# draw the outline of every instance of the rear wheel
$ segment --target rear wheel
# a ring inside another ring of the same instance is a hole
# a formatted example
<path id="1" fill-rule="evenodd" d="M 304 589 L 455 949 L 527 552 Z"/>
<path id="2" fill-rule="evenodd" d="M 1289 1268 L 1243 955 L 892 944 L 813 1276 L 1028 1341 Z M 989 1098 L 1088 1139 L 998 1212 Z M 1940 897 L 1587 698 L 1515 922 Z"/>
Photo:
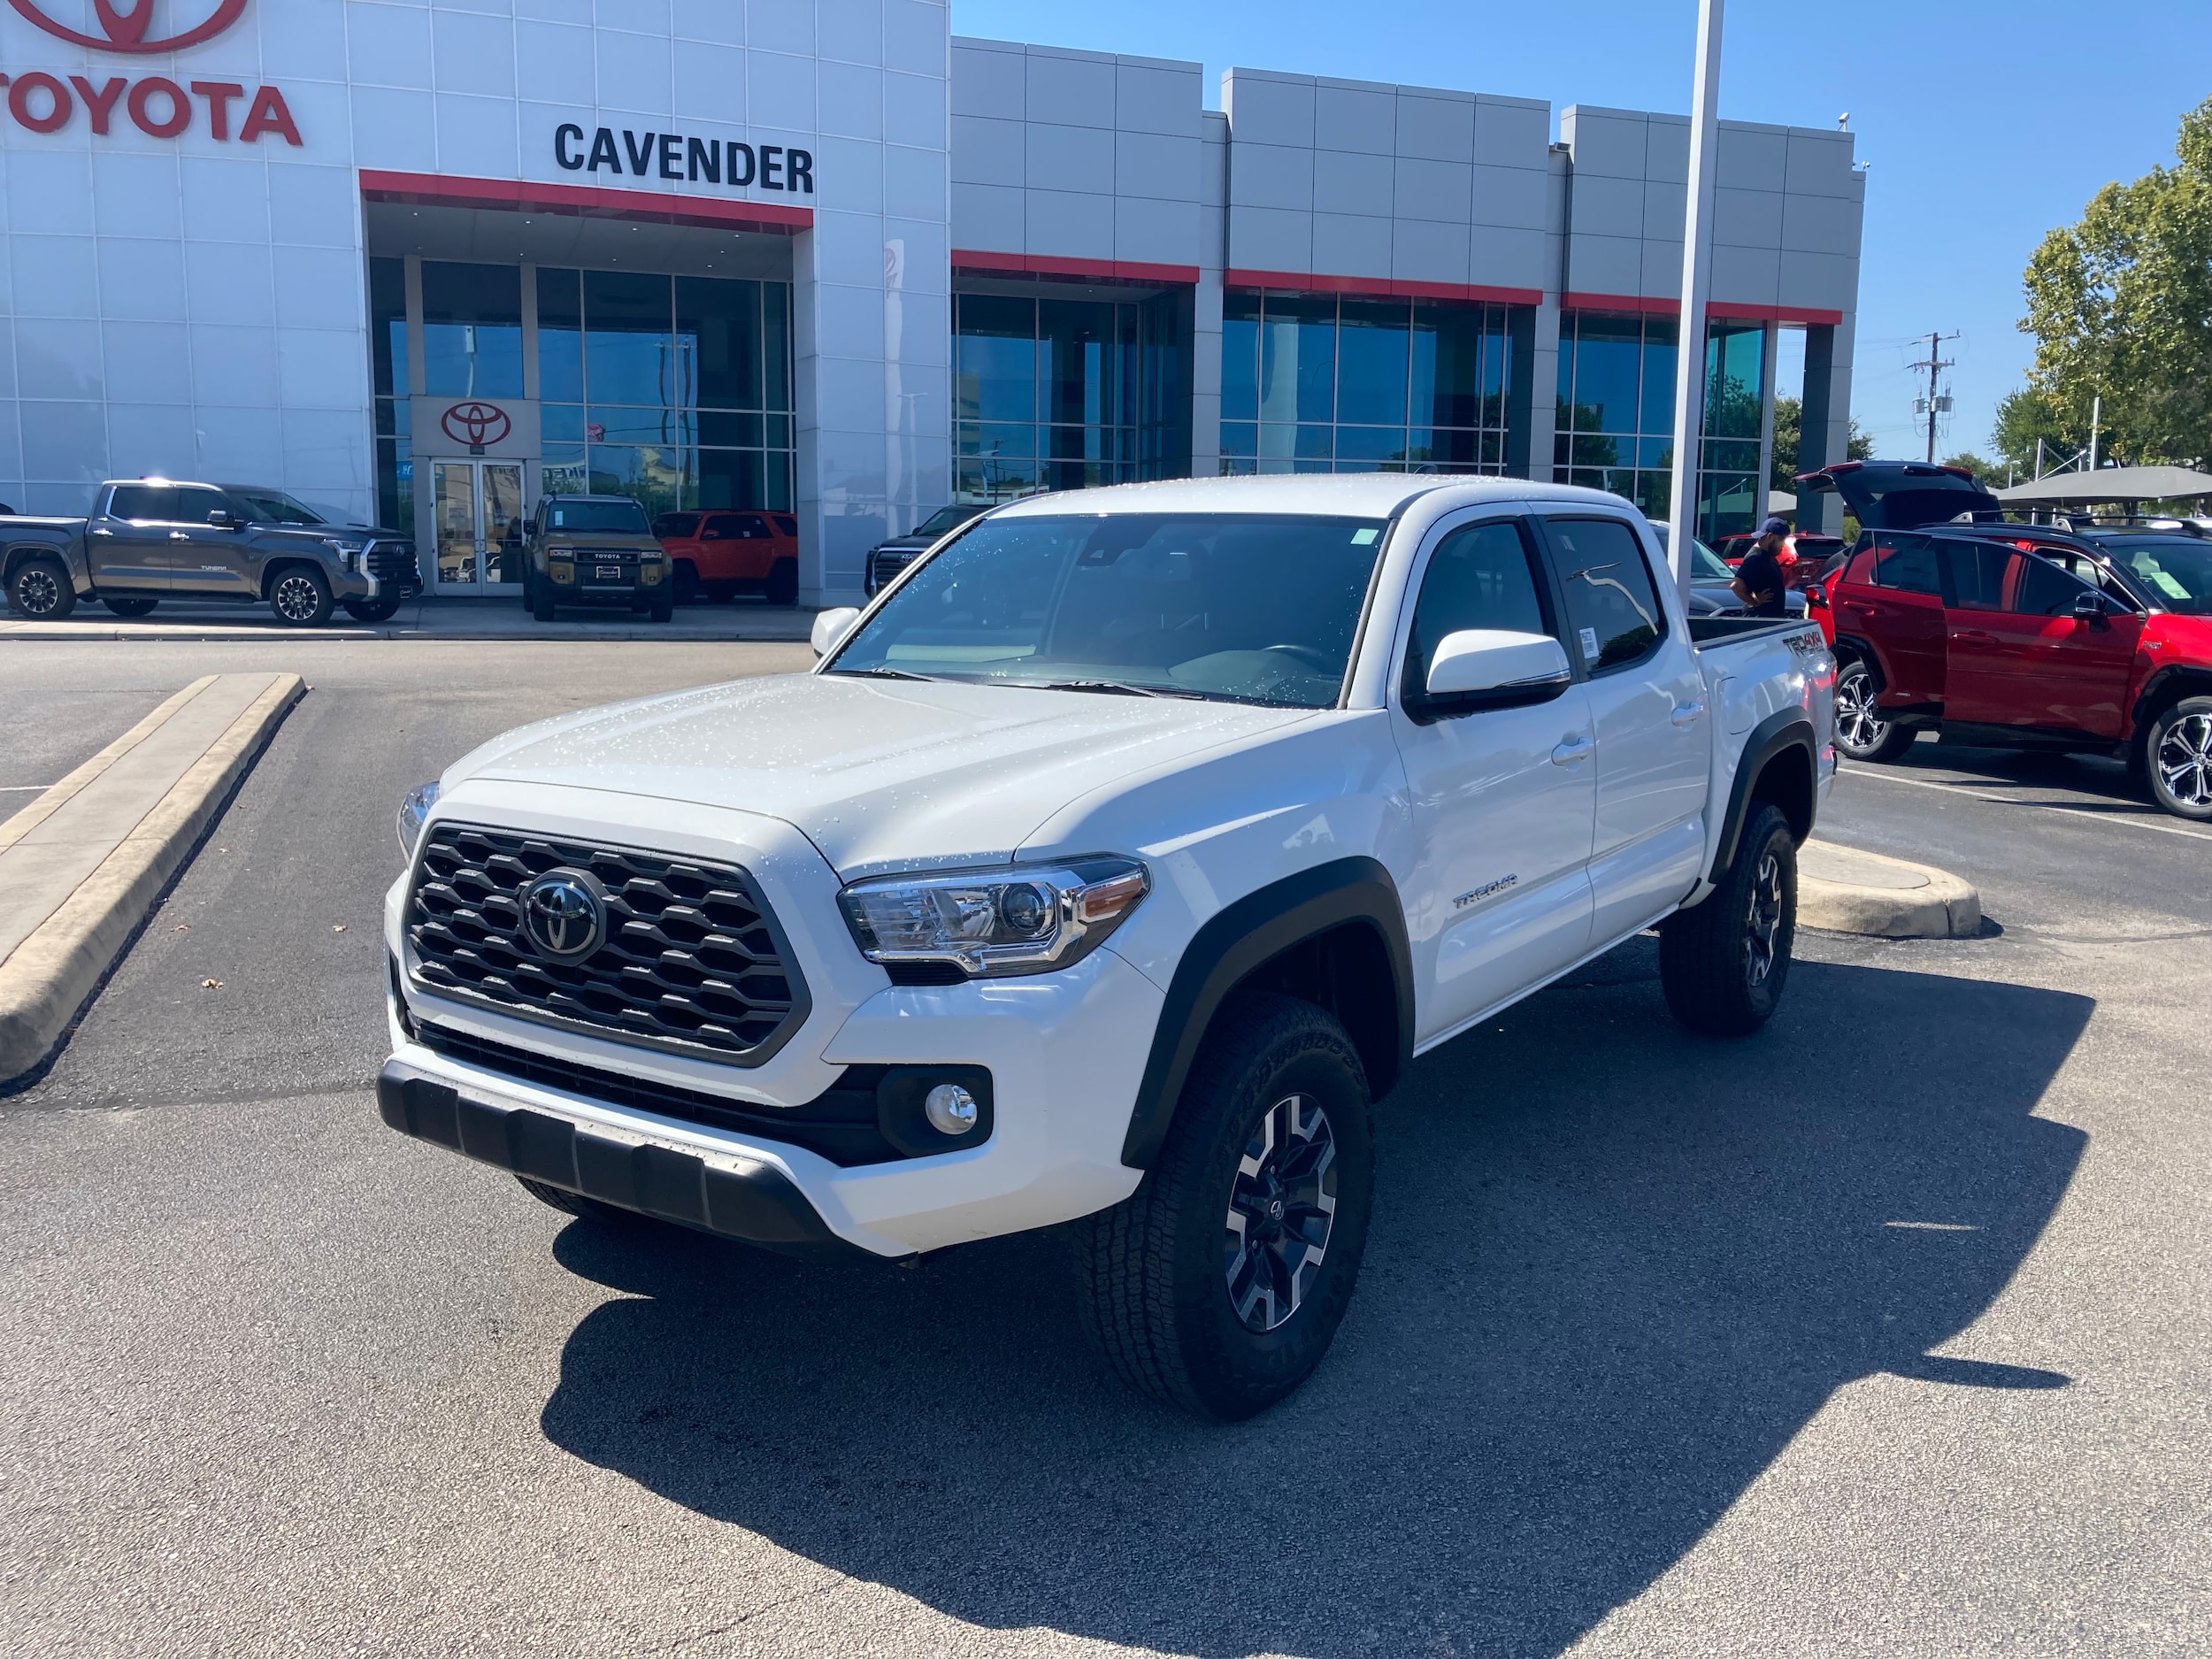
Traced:
<path id="1" fill-rule="evenodd" d="M 1082 1322 L 1117 1371 L 1132 1386 L 1199 1416 L 1230 1421 L 1250 1417 L 1294 1391 L 1325 1355 L 1355 1288 L 1371 1217 L 1373 1149 L 1366 1079 L 1356 1052 L 1339 1023 L 1316 1006 L 1274 994 L 1253 996 L 1222 1015 L 1193 1070 L 1165 1142 L 1133 1196 L 1076 1225 L 1073 1239 Z"/>
<path id="2" fill-rule="evenodd" d="M 269 601 L 273 612 L 281 623 L 293 627 L 318 627 L 327 622 L 334 606 L 327 584 L 319 571 L 304 565 L 287 567 L 277 574 L 269 589 Z"/>
<path id="3" fill-rule="evenodd" d="M 66 571 L 57 558 L 42 556 L 26 559 L 7 577 L 7 595 L 10 606 L 19 616 L 35 620 L 57 620 L 67 618 L 74 609 L 76 597 Z"/>
<path id="4" fill-rule="evenodd" d="M 1761 803 L 1743 829 L 1732 865 L 1703 902 L 1669 917 L 1661 927 L 1661 980 L 1670 1010 L 1685 1025 L 1712 1035 L 1746 1035 L 1758 1029 L 1777 1010 L 1786 981 L 1793 947 L 1797 893 L 1796 844 L 1787 820 L 1778 808 Z"/>
<path id="5" fill-rule="evenodd" d="M 2185 698 L 2158 716 L 2152 723 L 2145 742 L 2146 772 L 2154 801 L 2168 812 L 2194 821 L 2212 821 L 2212 697 Z"/>
<path id="6" fill-rule="evenodd" d="M 103 595 L 102 602 L 112 613 L 123 618 L 135 618 L 146 615 L 154 611 L 159 602 L 155 596 L 115 595 Z"/>
<path id="7" fill-rule="evenodd" d="M 796 560 L 786 558 L 777 560 L 772 566 L 764 583 L 765 602 L 771 606 L 787 607 L 795 604 L 798 593 L 798 575 Z"/>
<path id="8" fill-rule="evenodd" d="M 1876 703 L 1879 685 L 1870 667 L 1862 660 L 1847 662 L 1839 672 L 1834 692 L 1837 748 L 1844 756 L 1856 760 L 1878 763 L 1893 761 L 1910 749 L 1917 733 L 1883 716 Z"/>

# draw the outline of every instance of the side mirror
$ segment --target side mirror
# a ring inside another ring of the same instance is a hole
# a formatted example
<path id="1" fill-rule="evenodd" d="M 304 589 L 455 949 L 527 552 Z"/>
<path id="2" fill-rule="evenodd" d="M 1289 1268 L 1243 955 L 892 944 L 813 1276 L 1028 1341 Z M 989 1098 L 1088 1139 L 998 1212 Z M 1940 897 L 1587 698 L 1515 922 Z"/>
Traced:
<path id="1" fill-rule="evenodd" d="M 826 656 L 836 648 L 851 631 L 861 613 L 857 608 L 841 607 L 818 613 L 812 623 L 810 640 L 813 653 L 818 659 Z"/>
<path id="2" fill-rule="evenodd" d="M 1445 636 L 1433 654 L 1425 691 L 1432 703 L 1467 710 L 1522 706 L 1550 701 L 1563 694 L 1573 682 L 1568 658 L 1559 641 L 1548 635 L 1503 630 L 1464 630 Z"/>
<path id="3" fill-rule="evenodd" d="M 2105 603 L 2100 595 L 2085 590 L 2075 596 L 2072 608 L 2072 615 L 2078 619 L 2092 621 L 2102 621 L 2108 614 Z"/>
<path id="4" fill-rule="evenodd" d="M 208 512 L 205 522 L 212 527 L 227 529 L 240 527 L 241 521 L 227 510 L 215 508 Z"/>
<path id="5" fill-rule="evenodd" d="M 1825 585 L 1818 580 L 1807 585 L 1803 591 L 1809 607 L 1827 607 L 1831 603 Z"/>

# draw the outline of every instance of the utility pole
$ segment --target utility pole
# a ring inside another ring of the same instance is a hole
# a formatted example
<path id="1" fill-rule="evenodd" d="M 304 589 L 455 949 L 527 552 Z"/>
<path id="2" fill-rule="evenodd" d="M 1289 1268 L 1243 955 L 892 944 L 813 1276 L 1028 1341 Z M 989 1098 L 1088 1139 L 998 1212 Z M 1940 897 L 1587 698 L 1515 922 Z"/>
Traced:
<path id="1" fill-rule="evenodd" d="M 1943 341 L 1959 338 L 1959 333 L 1946 336 L 1932 331 L 1928 359 L 1909 365 L 1912 371 L 1925 370 L 1929 375 L 1929 389 L 1925 398 L 1916 400 L 1916 414 L 1925 414 L 1927 420 L 1926 460 L 1932 464 L 1935 458 L 1937 419 L 1939 414 L 1950 412 L 1954 399 L 1939 393 L 1939 377 L 1941 371 L 1955 365 L 1955 360 L 1939 359 L 1939 347 Z"/>
<path id="2" fill-rule="evenodd" d="M 1694 82 L 1683 272 L 1677 353 L 1671 507 L 1672 520 L 1671 551 L 1678 583 L 1686 599 L 1692 576 L 1705 393 L 1706 315 L 1710 269 L 1710 234 L 1715 193 L 1718 93 L 1724 0 L 1700 0 L 1696 63 Z"/>

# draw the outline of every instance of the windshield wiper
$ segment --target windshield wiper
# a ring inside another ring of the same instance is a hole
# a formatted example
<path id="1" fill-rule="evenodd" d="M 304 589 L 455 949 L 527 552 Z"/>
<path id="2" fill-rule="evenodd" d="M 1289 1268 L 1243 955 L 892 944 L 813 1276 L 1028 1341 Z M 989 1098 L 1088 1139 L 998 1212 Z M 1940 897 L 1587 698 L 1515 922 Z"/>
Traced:
<path id="1" fill-rule="evenodd" d="M 935 682 L 938 677 L 919 674 L 887 667 L 872 667 L 849 669 L 833 669 L 827 672 L 835 676 L 866 677 L 912 681 Z"/>
<path id="2" fill-rule="evenodd" d="M 1182 700 L 1206 700 L 1204 694 L 1193 690 L 1141 686 L 1134 683 L 1106 680 L 1079 679 L 1062 680 L 1001 680 L 994 683 L 1028 688 L 1096 693 Z"/>

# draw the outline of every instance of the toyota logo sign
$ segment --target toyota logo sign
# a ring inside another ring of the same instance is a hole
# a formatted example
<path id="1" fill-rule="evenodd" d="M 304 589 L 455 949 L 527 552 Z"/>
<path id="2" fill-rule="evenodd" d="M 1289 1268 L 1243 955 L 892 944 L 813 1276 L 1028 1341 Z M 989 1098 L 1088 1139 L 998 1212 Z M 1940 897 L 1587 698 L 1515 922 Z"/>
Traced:
<path id="1" fill-rule="evenodd" d="M 512 430 L 512 422 L 507 412 L 496 405 L 477 400 L 453 404 L 441 418 L 441 425 L 446 434 L 455 442 L 466 444 L 472 452 L 479 452 L 488 445 L 502 442 Z"/>
<path id="2" fill-rule="evenodd" d="M 522 895 L 523 923 L 528 937 L 541 955 L 558 963 L 576 963 L 590 954 L 603 941 L 606 923 L 606 906 L 596 882 L 584 872 L 564 869 L 552 872 L 531 883 Z"/>
<path id="3" fill-rule="evenodd" d="M 245 10 L 246 0 L 221 0 L 203 21 L 165 35 L 150 35 L 157 0 L 139 0 L 127 10 L 116 0 L 92 0 L 93 11 L 104 37 L 80 32 L 44 14 L 36 0 L 9 0 L 14 10 L 32 25 L 65 42 L 102 51 L 134 54 L 169 53 L 202 43 L 220 35 L 236 23 Z"/>

